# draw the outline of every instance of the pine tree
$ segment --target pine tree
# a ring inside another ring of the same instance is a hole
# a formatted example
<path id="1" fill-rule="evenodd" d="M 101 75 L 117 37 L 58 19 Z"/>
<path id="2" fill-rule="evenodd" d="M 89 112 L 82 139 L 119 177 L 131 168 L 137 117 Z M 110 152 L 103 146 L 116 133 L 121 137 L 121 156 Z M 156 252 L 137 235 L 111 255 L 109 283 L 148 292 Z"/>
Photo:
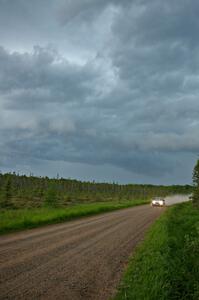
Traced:
<path id="1" fill-rule="evenodd" d="M 199 207 L 199 160 L 198 160 L 194 168 L 193 173 L 193 183 L 194 187 L 192 199 L 193 200 L 193 204 L 198 207 Z"/>
<path id="2" fill-rule="evenodd" d="M 51 184 L 48 189 L 45 195 L 44 205 L 48 207 L 56 207 L 57 205 L 57 194 L 56 189 L 54 185 L 55 184 Z"/>
<path id="3" fill-rule="evenodd" d="M 3 192 L 1 196 L 0 203 L 0 207 L 4 209 L 12 208 L 13 205 L 12 204 L 11 200 L 12 196 L 11 189 L 11 180 L 8 178 L 3 188 Z"/>

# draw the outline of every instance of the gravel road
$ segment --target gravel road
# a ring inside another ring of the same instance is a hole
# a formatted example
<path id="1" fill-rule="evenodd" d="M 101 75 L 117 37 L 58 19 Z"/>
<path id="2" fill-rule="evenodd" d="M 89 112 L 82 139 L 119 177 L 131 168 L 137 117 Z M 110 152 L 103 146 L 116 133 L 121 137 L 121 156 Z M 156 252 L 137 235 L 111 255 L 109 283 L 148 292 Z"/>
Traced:
<path id="1" fill-rule="evenodd" d="M 110 298 L 114 293 L 123 272 L 128 259 L 136 245 L 143 237 L 146 230 L 153 221 L 160 215 L 164 208 L 153 208 L 147 205 L 113 212 L 69 222 L 21 232 L 0 237 L 0 299 L 10 299 L 14 300 L 23 299 L 43 299 L 80 300 L 84 299 L 89 300 L 105 300 Z"/>

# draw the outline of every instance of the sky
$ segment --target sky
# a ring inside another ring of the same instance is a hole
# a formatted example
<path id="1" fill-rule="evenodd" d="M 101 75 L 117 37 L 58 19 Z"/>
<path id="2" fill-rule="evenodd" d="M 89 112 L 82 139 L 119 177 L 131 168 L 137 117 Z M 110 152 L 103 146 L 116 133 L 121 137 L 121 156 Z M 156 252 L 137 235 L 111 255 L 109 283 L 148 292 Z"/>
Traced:
<path id="1" fill-rule="evenodd" d="M 192 170 L 198 157 L 199 147 L 199 2 L 193 0 L 39 0 L 0 0 L 0 171 L 5 172 L 12 171 L 52 177 L 58 173 L 63 177 L 90 180 L 126 183 L 182 184 L 191 183 Z"/>

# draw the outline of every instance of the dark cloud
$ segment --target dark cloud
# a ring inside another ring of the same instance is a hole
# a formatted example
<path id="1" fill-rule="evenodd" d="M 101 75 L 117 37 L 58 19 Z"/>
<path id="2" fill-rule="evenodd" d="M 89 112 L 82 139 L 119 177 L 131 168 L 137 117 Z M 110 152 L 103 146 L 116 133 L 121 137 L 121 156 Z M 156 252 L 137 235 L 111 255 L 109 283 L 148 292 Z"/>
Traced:
<path id="1" fill-rule="evenodd" d="M 101 167 L 115 179 L 114 170 L 118 172 L 118 181 L 131 181 L 135 180 L 162 183 L 173 183 L 185 182 L 191 178 L 191 171 L 199 149 L 199 88 L 198 53 L 199 43 L 197 37 L 199 4 L 194 1 L 150 1 L 85 0 L 47 2 L 15 1 L 14 8 L 10 10 L 9 2 L 0 0 L 0 22 L 1 26 L 0 33 L 3 42 L 0 49 L 0 162 L 4 169 L 30 165 L 34 168 L 35 161 L 45 164 L 46 172 L 61 162 L 91 169 L 93 178 L 103 179 Z M 11 41 L 14 34 L 22 37 L 15 46 Z M 8 26 L 5 16 L 9 16 L 12 24 Z"/>
<path id="2" fill-rule="evenodd" d="M 80 95 L 86 95 L 92 93 L 92 86 L 91 82 L 94 75 L 94 70 L 88 70 L 87 67 L 79 67 L 69 63 L 57 55 L 55 51 L 37 46 L 31 54 L 26 53 L 22 54 L 16 53 L 8 53 L 2 48 L 0 48 L 0 76 L 1 80 L 0 85 L 0 90 L 4 93 L 10 93 L 12 98 L 16 98 L 17 103 L 24 100 L 27 101 L 41 101 L 46 99 L 48 101 L 52 100 L 57 102 L 78 100 Z M 16 93 L 12 96 L 12 92 Z"/>

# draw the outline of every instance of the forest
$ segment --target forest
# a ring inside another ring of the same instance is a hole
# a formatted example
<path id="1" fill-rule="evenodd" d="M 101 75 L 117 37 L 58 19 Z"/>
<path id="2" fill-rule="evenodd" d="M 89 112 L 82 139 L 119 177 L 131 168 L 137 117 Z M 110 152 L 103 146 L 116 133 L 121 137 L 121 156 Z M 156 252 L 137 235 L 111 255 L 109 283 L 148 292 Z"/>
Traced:
<path id="1" fill-rule="evenodd" d="M 155 196 L 165 196 L 173 194 L 191 194 L 193 187 L 190 185 L 173 185 L 169 186 L 145 184 L 128 184 L 124 185 L 116 183 L 113 183 L 84 182 L 72 179 L 59 178 L 58 174 L 56 178 L 42 177 L 37 177 L 32 174 L 28 175 L 21 175 L 14 173 L 0 173 L 0 209 L 7 209 L 31 208 L 50 207 L 65 207 L 70 205 L 99 202 L 130 201 L 142 199 L 143 200 L 150 199 Z"/>

